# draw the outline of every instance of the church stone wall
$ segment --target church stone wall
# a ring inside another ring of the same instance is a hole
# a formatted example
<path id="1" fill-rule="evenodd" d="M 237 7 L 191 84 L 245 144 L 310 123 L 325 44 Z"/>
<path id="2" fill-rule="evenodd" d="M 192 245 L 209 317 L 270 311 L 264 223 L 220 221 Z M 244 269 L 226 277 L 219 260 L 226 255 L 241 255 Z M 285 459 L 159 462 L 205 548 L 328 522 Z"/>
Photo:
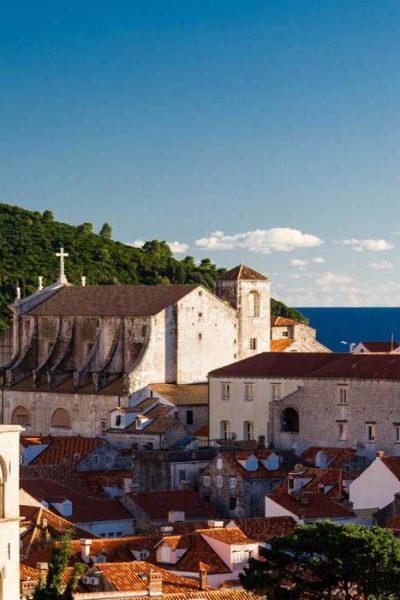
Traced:
<path id="1" fill-rule="evenodd" d="M 370 380 L 306 380 L 303 389 L 280 401 L 272 403 L 273 437 L 274 445 L 277 449 L 294 447 L 300 451 L 312 446 L 348 447 L 356 446 L 359 454 L 372 458 L 378 450 L 384 450 L 387 454 L 400 455 L 400 443 L 395 442 L 395 425 L 400 423 L 400 381 Z M 299 433 L 288 433 L 280 431 L 281 413 L 288 405 L 299 413 Z M 371 442 L 366 439 L 367 423 L 376 424 L 376 442 Z M 347 385 L 347 404 L 339 404 L 339 395 L 338 388 Z M 339 422 L 347 424 L 347 435 L 345 440 L 338 440 Z"/>
<path id="2" fill-rule="evenodd" d="M 119 400 L 122 406 L 127 404 L 128 397 L 113 395 L 67 393 L 9 390 L 2 390 L 4 397 L 4 422 L 11 423 L 13 412 L 17 406 L 23 406 L 28 410 L 30 425 L 25 427 L 25 434 L 30 435 L 73 435 L 100 436 L 102 432 L 102 421 L 109 427 L 109 412 L 117 406 Z M 59 408 L 63 408 L 67 412 L 71 422 L 71 428 L 51 427 L 51 419 L 54 413 Z"/>
<path id="3" fill-rule="evenodd" d="M 178 305 L 177 342 L 177 370 L 176 383 L 180 384 L 200 382 L 206 381 L 208 372 L 214 369 L 233 362 L 237 357 L 237 320 L 236 313 L 229 306 L 207 290 L 199 286 L 189 294 L 179 301 Z"/>
<path id="4" fill-rule="evenodd" d="M 11 359 L 13 352 L 13 328 L 9 328 L 0 338 L 0 365 L 7 363 Z"/>

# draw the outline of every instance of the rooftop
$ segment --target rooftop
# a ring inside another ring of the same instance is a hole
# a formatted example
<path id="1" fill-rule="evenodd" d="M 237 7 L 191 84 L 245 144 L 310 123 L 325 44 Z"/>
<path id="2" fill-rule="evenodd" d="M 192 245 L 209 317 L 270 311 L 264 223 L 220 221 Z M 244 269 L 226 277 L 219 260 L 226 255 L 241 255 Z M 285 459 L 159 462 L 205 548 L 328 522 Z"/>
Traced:
<path id="1" fill-rule="evenodd" d="M 309 493 L 296 495 L 294 494 L 272 492 L 266 496 L 293 514 L 302 519 L 318 519 L 341 518 L 350 518 L 353 514 L 351 511 L 343 507 L 325 494 L 318 493 Z"/>
<path id="2" fill-rule="evenodd" d="M 242 264 L 242 265 L 237 266 L 232 269 L 225 272 L 221 274 L 218 278 L 219 281 L 245 280 L 264 281 L 268 281 L 268 278 L 264 275 Z"/>
<path id="3" fill-rule="evenodd" d="M 212 518 L 216 516 L 215 510 L 200 496 L 193 489 L 186 489 L 182 490 L 171 490 L 152 492 L 145 492 L 137 494 L 129 494 L 130 499 L 136 504 L 152 519 L 168 521 L 168 511 L 181 511 L 185 513 L 185 519 L 189 518 L 204 519 L 210 517 Z"/>
<path id="4" fill-rule="evenodd" d="M 176 406 L 195 405 L 208 405 L 208 385 L 200 383 L 198 384 L 185 384 L 181 385 L 171 384 L 153 384 L 149 385 L 149 388 L 172 403 Z"/>

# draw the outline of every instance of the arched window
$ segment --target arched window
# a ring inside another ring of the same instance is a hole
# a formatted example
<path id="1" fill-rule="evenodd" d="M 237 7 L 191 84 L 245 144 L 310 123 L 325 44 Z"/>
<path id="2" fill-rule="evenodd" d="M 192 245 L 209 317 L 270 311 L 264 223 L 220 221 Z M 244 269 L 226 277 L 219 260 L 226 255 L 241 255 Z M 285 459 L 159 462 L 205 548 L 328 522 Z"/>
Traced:
<path id="1" fill-rule="evenodd" d="M 7 468 L 4 460 L 0 455 L 0 518 L 5 518 L 5 484 L 7 480 Z"/>
<path id="2" fill-rule="evenodd" d="M 67 428 L 71 428 L 71 425 L 70 418 L 67 412 L 62 408 L 58 408 L 53 414 L 51 420 L 51 427 Z"/>
<path id="3" fill-rule="evenodd" d="M 221 437 L 221 439 L 228 439 L 230 435 L 230 421 L 226 420 L 222 420 L 220 425 Z"/>
<path id="4" fill-rule="evenodd" d="M 252 421 L 244 421 L 243 426 L 243 438 L 245 441 L 249 441 L 253 440 L 254 436 L 254 425 Z"/>
<path id="5" fill-rule="evenodd" d="M 299 432 L 299 416 L 296 410 L 290 407 L 284 409 L 282 413 L 282 419 L 281 423 L 282 427 L 282 431 L 287 432 Z"/>
<path id="6" fill-rule="evenodd" d="M 11 421 L 12 424 L 16 424 L 22 426 L 26 426 L 30 425 L 30 416 L 28 410 L 23 406 L 19 406 L 14 410 Z"/>
<path id="7" fill-rule="evenodd" d="M 259 317 L 260 315 L 260 296 L 258 292 L 253 290 L 249 294 L 249 310 L 250 316 L 255 317 Z"/>

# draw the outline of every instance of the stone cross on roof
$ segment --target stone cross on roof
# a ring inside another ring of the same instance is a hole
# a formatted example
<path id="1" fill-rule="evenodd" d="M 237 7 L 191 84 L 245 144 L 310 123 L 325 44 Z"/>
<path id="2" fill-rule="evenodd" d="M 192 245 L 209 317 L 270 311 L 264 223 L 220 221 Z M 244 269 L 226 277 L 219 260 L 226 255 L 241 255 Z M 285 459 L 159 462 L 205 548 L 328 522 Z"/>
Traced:
<path id="1" fill-rule="evenodd" d="M 56 256 L 60 258 L 60 271 L 59 282 L 64 284 L 68 283 L 68 281 L 65 274 L 64 267 L 64 258 L 69 257 L 68 253 L 65 253 L 63 247 L 60 247 L 60 252 L 56 253 Z"/>

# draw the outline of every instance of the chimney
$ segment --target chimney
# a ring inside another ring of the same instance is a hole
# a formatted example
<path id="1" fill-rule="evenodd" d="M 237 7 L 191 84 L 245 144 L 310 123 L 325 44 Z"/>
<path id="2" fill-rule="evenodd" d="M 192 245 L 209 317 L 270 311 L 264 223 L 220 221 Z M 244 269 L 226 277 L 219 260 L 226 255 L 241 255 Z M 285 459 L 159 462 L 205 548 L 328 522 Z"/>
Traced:
<path id="1" fill-rule="evenodd" d="M 36 564 L 36 568 L 39 572 L 39 578 L 40 580 L 44 580 L 47 578 L 48 570 L 48 563 L 46 562 L 39 562 L 37 563 Z"/>
<path id="2" fill-rule="evenodd" d="M 151 570 L 148 576 L 148 591 L 150 597 L 162 597 L 162 574 L 158 572 Z"/>
<path id="3" fill-rule="evenodd" d="M 325 486 L 323 484 L 319 484 L 318 487 L 318 493 L 324 494 L 325 492 Z"/>
<path id="4" fill-rule="evenodd" d="M 385 456 L 385 452 L 381 450 L 380 450 L 376 452 L 376 457 L 379 458 L 383 458 Z"/>
<path id="5" fill-rule="evenodd" d="M 86 563 L 89 563 L 90 557 L 90 552 L 92 541 L 93 540 L 89 539 L 82 538 L 81 540 L 80 538 L 81 556 L 82 560 Z"/>
<path id="6" fill-rule="evenodd" d="M 207 589 L 207 570 L 203 568 L 201 568 L 199 572 L 199 590 L 204 591 Z"/>

